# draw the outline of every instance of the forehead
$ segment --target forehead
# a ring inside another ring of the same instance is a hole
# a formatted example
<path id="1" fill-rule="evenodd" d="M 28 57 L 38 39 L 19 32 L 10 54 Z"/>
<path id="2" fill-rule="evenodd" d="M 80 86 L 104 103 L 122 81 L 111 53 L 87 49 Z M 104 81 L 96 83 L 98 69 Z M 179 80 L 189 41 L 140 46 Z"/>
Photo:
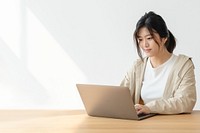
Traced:
<path id="1" fill-rule="evenodd" d="M 143 27 L 139 29 L 137 36 L 140 37 L 150 36 L 151 34 L 149 30 L 145 27 Z"/>

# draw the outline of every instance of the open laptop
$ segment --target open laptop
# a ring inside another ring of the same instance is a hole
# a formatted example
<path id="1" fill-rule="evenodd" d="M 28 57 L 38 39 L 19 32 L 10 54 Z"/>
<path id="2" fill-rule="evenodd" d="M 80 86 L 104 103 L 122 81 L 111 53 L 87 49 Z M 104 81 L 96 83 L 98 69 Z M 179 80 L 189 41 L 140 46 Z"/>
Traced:
<path id="1" fill-rule="evenodd" d="M 88 115 L 98 117 L 105 117 L 123 119 L 142 120 L 142 119 L 150 117 L 156 115 L 154 114 L 140 115 L 138 116 L 136 111 L 131 97 L 129 88 L 126 87 L 116 86 L 100 85 L 84 84 L 79 84 L 75 85 L 77 86 L 79 93 L 85 108 Z"/>

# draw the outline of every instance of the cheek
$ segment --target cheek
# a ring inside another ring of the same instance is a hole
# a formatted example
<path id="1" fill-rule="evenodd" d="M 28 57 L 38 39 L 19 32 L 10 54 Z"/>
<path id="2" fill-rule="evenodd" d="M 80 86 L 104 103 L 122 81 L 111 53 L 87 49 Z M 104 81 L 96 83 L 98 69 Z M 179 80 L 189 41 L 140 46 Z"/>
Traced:
<path id="1" fill-rule="evenodd" d="M 155 53 L 159 53 L 161 51 L 161 47 L 159 47 L 156 43 L 157 46 L 154 47 L 154 51 Z"/>
<path id="2" fill-rule="evenodd" d="M 155 40 L 151 40 L 150 45 L 156 49 L 159 49 L 161 47 L 160 42 L 159 42 Z"/>
<path id="3" fill-rule="evenodd" d="M 138 46 L 141 47 L 142 47 L 142 43 L 138 41 Z"/>
<path id="4" fill-rule="evenodd" d="M 139 45 L 137 46 L 142 47 L 142 44 L 140 43 L 137 44 Z"/>
<path id="5" fill-rule="evenodd" d="M 140 43 L 139 46 L 142 50 L 143 49 L 146 47 L 144 45 Z"/>

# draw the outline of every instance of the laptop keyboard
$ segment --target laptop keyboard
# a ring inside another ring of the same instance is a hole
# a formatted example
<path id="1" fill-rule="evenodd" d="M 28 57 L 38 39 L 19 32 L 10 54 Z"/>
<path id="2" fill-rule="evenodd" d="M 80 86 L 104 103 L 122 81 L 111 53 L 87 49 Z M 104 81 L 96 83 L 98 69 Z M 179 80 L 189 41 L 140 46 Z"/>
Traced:
<path id="1" fill-rule="evenodd" d="M 138 114 L 138 117 L 142 117 L 147 115 L 149 114 L 140 113 L 142 114 Z"/>

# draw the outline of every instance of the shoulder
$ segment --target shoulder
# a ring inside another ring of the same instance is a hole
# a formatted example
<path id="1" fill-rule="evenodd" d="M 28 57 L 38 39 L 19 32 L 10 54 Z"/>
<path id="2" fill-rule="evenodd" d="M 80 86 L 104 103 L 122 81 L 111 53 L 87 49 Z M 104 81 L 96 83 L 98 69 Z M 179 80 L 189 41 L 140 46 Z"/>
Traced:
<path id="1" fill-rule="evenodd" d="M 146 66 L 147 58 L 142 59 L 144 60 L 140 59 L 136 59 L 133 63 L 130 69 L 129 68 L 129 73 L 141 72 L 144 68 Z"/>
<path id="2" fill-rule="evenodd" d="M 180 54 L 176 57 L 180 60 L 184 60 L 187 61 L 188 60 L 193 58 L 183 54 Z"/>
<path id="3" fill-rule="evenodd" d="M 190 57 L 186 55 L 181 54 L 177 56 L 177 60 L 175 65 L 177 66 L 175 67 L 184 67 L 188 68 L 189 67 L 193 67 L 194 69 L 194 63 L 193 65 L 192 57 Z"/>
<path id="4" fill-rule="evenodd" d="M 145 59 L 144 57 L 142 61 L 142 59 L 138 59 L 134 62 L 134 66 L 137 67 L 145 65 L 147 61 L 148 57 L 145 57 Z"/>

